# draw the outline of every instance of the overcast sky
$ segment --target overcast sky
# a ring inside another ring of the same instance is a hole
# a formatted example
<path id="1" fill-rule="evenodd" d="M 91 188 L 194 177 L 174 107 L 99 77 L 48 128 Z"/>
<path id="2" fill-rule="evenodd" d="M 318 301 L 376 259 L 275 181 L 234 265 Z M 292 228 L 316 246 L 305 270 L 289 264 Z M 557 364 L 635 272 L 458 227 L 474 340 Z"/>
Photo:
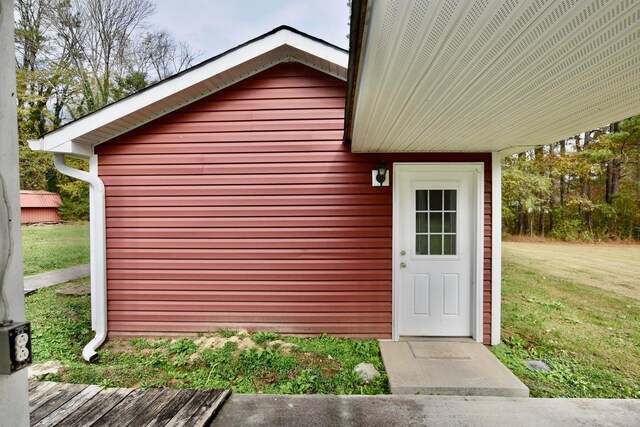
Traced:
<path id="1" fill-rule="evenodd" d="M 343 48 L 348 49 L 348 30 L 349 11 L 346 0 L 158 0 L 156 13 L 151 19 L 152 24 L 161 29 L 166 29 L 172 33 L 177 40 L 189 44 L 193 50 L 203 52 L 197 60 L 203 60 L 223 52 L 282 25 L 287 25 Z"/>

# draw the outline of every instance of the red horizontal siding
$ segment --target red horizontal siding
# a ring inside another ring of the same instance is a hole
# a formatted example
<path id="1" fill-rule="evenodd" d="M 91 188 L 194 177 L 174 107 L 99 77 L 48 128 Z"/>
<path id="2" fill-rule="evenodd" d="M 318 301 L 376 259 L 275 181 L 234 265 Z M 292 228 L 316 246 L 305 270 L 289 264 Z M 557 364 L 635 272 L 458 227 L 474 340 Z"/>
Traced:
<path id="1" fill-rule="evenodd" d="M 307 280 L 300 278 L 294 278 L 284 281 L 268 281 L 264 277 L 249 281 L 240 279 L 240 281 L 224 280 L 217 278 L 205 281 L 190 279 L 153 279 L 146 277 L 138 280 L 134 279 L 110 279 L 109 284 L 109 290 L 140 290 L 154 292 L 174 291 L 178 292 L 195 291 L 222 291 L 253 292 L 264 291 L 272 292 L 293 291 L 314 292 L 318 289 L 325 291 L 355 291 L 359 292 L 382 291 L 391 292 L 388 281 L 382 277 L 364 281 L 358 279 L 352 280 L 346 280 L 342 278 L 338 280 L 328 280 L 324 278 L 317 281 Z"/>
<path id="2" fill-rule="evenodd" d="M 21 224 L 45 223 L 57 223 L 61 221 L 61 219 L 58 213 L 58 207 L 48 208 L 39 208 L 21 207 Z"/>
<path id="3" fill-rule="evenodd" d="M 133 197 L 108 197 L 106 203 L 108 208 L 117 207 L 132 207 L 136 206 L 145 207 L 175 207 L 192 206 L 196 207 L 211 206 L 219 207 L 226 206 L 254 206 L 258 205 L 266 207 L 273 206 L 293 206 L 297 207 L 306 206 L 322 206 L 379 205 L 388 206 L 387 197 L 383 194 L 356 194 L 354 195 L 313 195 L 271 196 L 255 195 L 250 198 L 239 196 L 187 196 L 143 197 L 139 196 Z"/>
<path id="4" fill-rule="evenodd" d="M 312 239 L 330 236 L 356 238 L 389 237 L 391 233 L 391 227 L 367 227 L 363 226 L 323 227 L 275 227 L 263 228 L 257 227 L 235 228 L 214 228 L 208 227 L 190 228 L 186 227 L 182 228 L 162 228 L 156 227 L 145 228 L 143 222 L 138 223 L 138 227 L 132 224 L 130 228 L 118 228 L 108 221 L 108 227 L 107 237 L 132 239 L 141 238 L 174 238 L 180 240 L 184 238 L 209 238 L 213 237 L 222 238 L 236 238 L 257 239 L 290 237 L 295 238 L 308 238 Z M 176 221 L 176 226 L 184 225 L 184 220 Z"/>
<path id="5" fill-rule="evenodd" d="M 261 312 L 269 313 L 273 312 L 280 313 L 288 312 L 317 313 L 346 313 L 391 311 L 391 302 L 346 302 L 340 301 L 320 302 L 316 301 L 310 302 L 300 300 L 291 302 L 255 301 L 231 301 L 227 300 L 219 301 L 162 301 L 156 300 L 132 301 L 112 300 L 109 308 L 114 311 L 165 311 L 180 312 L 184 311 L 193 312 L 199 311 L 209 313 L 218 312 L 222 313 L 229 312 L 248 312 L 252 313 Z"/>
<path id="6" fill-rule="evenodd" d="M 188 278 L 194 280 L 222 280 L 237 281 L 238 289 L 242 289 L 243 281 L 265 280 L 270 281 L 305 280 L 314 281 L 327 281 L 360 280 L 364 281 L 375 280 L 391 280 L 391 269 L 378 270 L 343 269 L 337 270 L 277 270 L 271 269 L 246 271 L 242 269 L 221 270 L 203 269 L 185 269 L 179 264 L 170 263 L 165 261 L 163 265 L 172 265 L 177 268 L 169 269 L 134 268 L 126 269 L 114 268 L 112 263 L 109 273 L 109 278 L 122 280 L 131 279 L 179 280 Z"/>
<path id="7" fill-rule="evenodd" d="M 310 249 L 302 248 L 294 250 L 290 249 L 189 249 L 173 249 L 109 249 L 107 255 L 110 260 L 119 259 L 179 259 L 226 260 L 245 260 L 249 259 L 272 260 L 287 260 L 304 259 L 327 260 L 362 259 L 363 253 L 363 248 L 347 249 L 343 248 L 321 249 Z M 390 251 L 385 248 L 379 249 L 370 248 L 367 252 L 367 257 L 371 259 L 389 259 Z"/>
<path id="8" fill-rule="evenodd" d="M 279 311 L 269 312 L 260 307 L 257 311 L 233 311 L 223 312 L 201 311 L 193 311 L 186 308 L 176 311 L 165 310 L 161 311 L 125 310 L 108 310 L 108 316 L 114 323 L 120 321 L 126 322 L 130 320 L 137 321 L 166 321 L 168 316 L 175 322 L 187 321 L 212 322 L 259 322 L 263 323 L 282 322 L 305 322 L 322 324 L 331 322 L 358 323 L 391 322 L 391 313 L 361 312 L 350 312 L 346 313 L 336 312 L 305 312 L 292 307 L 296 312 L 287 312 Z"/>
<path id="9" fill-rule="evenodd" d="M 391 251 L 391 242 L 386 238 L 367 238 L 369 239 L 343 237 L 329 238 L 273 238 L 259 239 L 255 237 L 251 239 L 191 239 L 187 238 L 179 239 L 163 239 L 159 238 L 149 239 L 135 238 L 137 239 L 117 238 L 108 239 L 107 246 L 114 251 L 120 248 L 139 249 L 165 249 L 178 253 L 182 249 L 192 249 L 196 251 L 211 249 L 224 249 L 224 252 L 229 252 L 235 249 L 248 249 L 252 250 L 263 249 L 289 249 L 295 254 L 306 253 L 315 248 L 330 248 L 327 252 L 336 253 L 337 249 L 355 248 L 359 249 L 374 248 L 385 248 Z M 135 253 L 135 249 L 128 252 L 132 257 Z"/>
<path id="10" fill-rule="evenodd" d="M 278 195 L 284 197 L 299 195 L 345 195 L 373 194 L 380 195 L 388 199 L 389 195 L 384 191 L 372 186 L 355 186 L 348 184 L 318 183 L 320 184 L 265 185 L 165 185 L 143 186 L 111 186 L 106 200 L 111 196 L 128 196 L 132 198 L 142 196 L 216 196 L 226 196 L 230 195 L 259 197 L 266 195 Z"/>
<path id="11" fill-rule="evenodd" d="M 170 302 L 185 301 L 207 301 L 224 302 L 228 301 L 245 302 L 270 302 L 274 301 L 285 302 L 321 302 L 325 301 L 340 302 L 360 302 L 364 297 L 367 301 L 376 302 L 391 302 L 391 293 L 387 291 L 338 291 L 334 292 L 326 291 L 270 291 L 252 291 L 248 292 L 230 291 L 163 291 L 153 290 L 149 291 L 131 290 L 113 290 L 108 292 L 108 298 L 112 301 L 123 301 L 127 302 L 136 301 L 148 302 L 153 301 L 166 301 Z"/>
<path id="12" fill-rule="evenodd" d="M 146 335 L 157 335 L 162 336 L 173 333 L 179 335 L 183 332 L 188 332 L 224 329 L 236 329 L 245 328 L 249 330 L 264 330 L 279 331 L 284 334 L 295 334 L 302 335 L 319 334 L 328 331 L 337 336 L 364 337 L 375 337 L 386 336 L 391 328 L 391 322 L 364 322 L 360 320 L 355 322 L 335 321 L 294 322 L 283 319 L 277 319 L 282 321 L 253 322 L 247 320 L 231 321 L 221 320 L 195 321 L 191 320 L 172 323 L 171 331 L 167 331 L 167 324 L 166 319 L 159 321 L 145 321 L 136 319 L 123 322 L 114 322 L 110 327 L 109 332 L 110 336 L 137 336 L 136 332 Z"/>
<path id="13" fill-rule="evenodd" d="M 392 195 L 390 187 L 372 188 L 370 171 L 385 159 L 391 168 L 394 161 L 489 161 L 490 156 L 469 154 L 396 155 L 352 154 L 348 145 L 342 144 L 345 83 L 298 64 L 282 64 L 98 146 L 100 176 L 106 184 L 109 330 L 112 336 L 181 334 L 223 328 L 244 328 L 305 335 L 326 332 L 340 336 L 389 338 L 391 334 L 391 281 Z"/>

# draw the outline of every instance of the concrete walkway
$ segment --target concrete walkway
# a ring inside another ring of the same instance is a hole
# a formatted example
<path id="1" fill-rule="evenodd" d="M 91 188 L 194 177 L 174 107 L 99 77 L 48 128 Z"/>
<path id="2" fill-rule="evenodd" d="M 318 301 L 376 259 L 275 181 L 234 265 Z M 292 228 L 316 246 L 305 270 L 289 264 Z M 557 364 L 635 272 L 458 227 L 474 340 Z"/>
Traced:
<path id="1" fill-rule="evenodd" d="M 66 282 L 71 280 L 90 275 L 90 268 L 89 264 L 86 264 L 53 271 L 24 277 L 24 293 L 27 294 L 41 288 L 47 287 Z"/>
<path id="2" fill-rule="evenodd" d="M 640 400 L 594 399 L 551 399 L 441 396 L 344 396 L 324 395 L 296 396 L 274 395 L 240 395 L 234 394 L 227 401 L 211 425 L 215 427 L 222 426 L 303 426 L 307 427 L 322 426 L 382 426 L 386 427 L 399 426 L 536 426 L 640 426 Z"/>
<path id="3" fill-rule="evenodd" d="M 426 338 L 417 340 L 392 342 L 388 341 L 380 341 L 381 353 L 388 376 L 391 394 L 478 396 L 528 397 L 529 389 L 483 345 L 470 339 L 444 338 Z"/>

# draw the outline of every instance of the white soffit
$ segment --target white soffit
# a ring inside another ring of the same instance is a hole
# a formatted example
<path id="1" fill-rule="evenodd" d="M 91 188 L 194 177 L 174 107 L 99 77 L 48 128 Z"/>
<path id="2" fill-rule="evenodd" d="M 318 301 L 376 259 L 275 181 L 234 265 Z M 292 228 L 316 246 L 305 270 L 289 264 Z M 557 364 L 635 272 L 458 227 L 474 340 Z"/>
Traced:
<path id="1" fill-rule="evenodd" d="M 370 0 L 361 49 L 360 70 L 356 86 L 352 146 L 353 152 L 404 152 L 489 151 L 507 154 L 524 150 L 532 146 L 547 144 L 640 113 L 640 1 L 626 0 L 548 0 L 459 0 Z"/>
<path id="2" fill-rule="evenodd" d="M 346 80 L 348 60 L 347 52 L 320 40 L 313 38 L 289 28 L 283 27 L 217 57 L 202 63 L 139 92 L 66 125 L 46 135 L 42 139 L 28 142 L 33 150 L 76 155 L 84 158 L 92 155 L 94 146 L 195 101 L 282 62 L 299 62 L 334 76 L 342 80 Z"/>

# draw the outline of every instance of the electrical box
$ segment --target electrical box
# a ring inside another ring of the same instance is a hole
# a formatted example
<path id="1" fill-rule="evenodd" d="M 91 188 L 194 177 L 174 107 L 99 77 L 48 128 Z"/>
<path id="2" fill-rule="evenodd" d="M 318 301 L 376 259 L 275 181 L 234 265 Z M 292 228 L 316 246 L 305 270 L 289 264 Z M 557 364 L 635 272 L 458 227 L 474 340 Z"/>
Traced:
<path id="1" fill-rule="evenodd" d="M 17 322 L 0 326 L 0 375 L 9 375 L 32 364 L 31 331 L 29 322 Z"/>

